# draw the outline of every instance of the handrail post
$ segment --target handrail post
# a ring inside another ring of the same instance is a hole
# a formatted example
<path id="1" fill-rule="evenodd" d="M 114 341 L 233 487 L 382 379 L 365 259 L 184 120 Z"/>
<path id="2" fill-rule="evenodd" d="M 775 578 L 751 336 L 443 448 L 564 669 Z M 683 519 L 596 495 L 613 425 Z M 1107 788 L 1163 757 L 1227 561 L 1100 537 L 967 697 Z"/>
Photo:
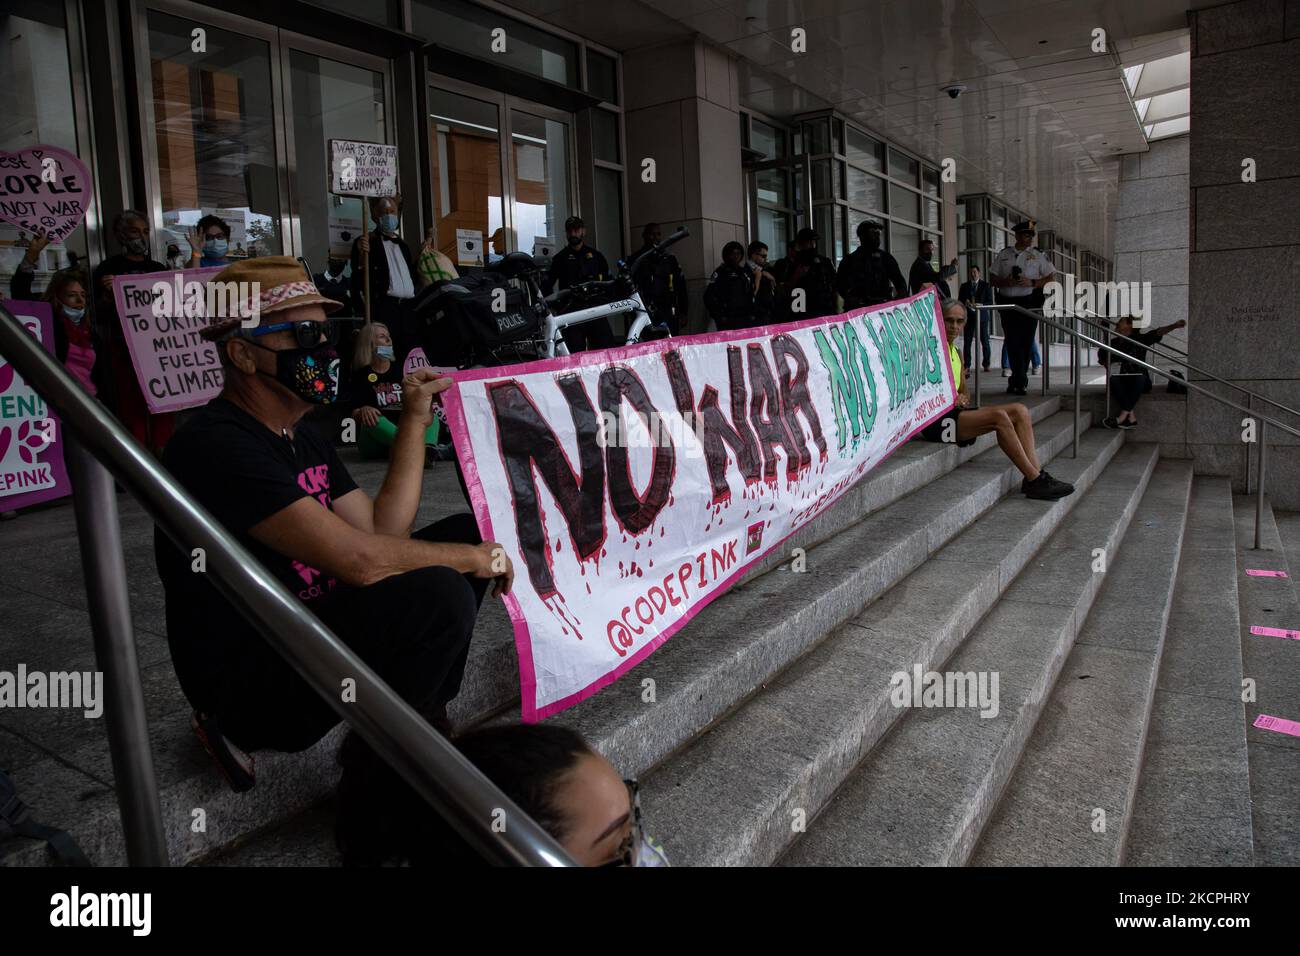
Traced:
<path id="1" fill-rule="evenodd" d="M 1073 391 L 1073 435 L 1071 457 L 1077 459 L 1080 436 L 1081 406 L 1081 377 L 1080 354 L 1078 334 L 1078 319 L 1075 315 L 1073 333 L 1071 337 L 1071 368 Z"/>
<path id="2" fill-rule="evenodd" d="M 1258 483 L 1255 522 L 1255 531 L 1254 550 L 1260 550 L 1262 546 L 1261 542 L 1265 493 L 1265 473 L 1267 444 L 1266 443 L 1266 423 L 1261 419 L 1257 418 L 1258 428 L 1257 440 L 1259 444 L 1257 478 Z"/>
<path id="3" fill-rule="evenodd" d="M 1104 371 L 1105 389 L 1105 419 L 1111 418 L 1111 405 L 1110 372 L 1112 355 L 1109 350 L 1110 342 L 1110 326 L 1104 326 L 1105 348 L 1098 357 L 1103 366 Z"/>
<path id="4" fill-rule="evenodd" d="M 1043 396 L 1047 396 L 1050 386 L 1050 343 L 1047 337 L 1047 325 L 1043 320 L 1042 308 L 1036 310 L 1039 314 L 1039 331 L 1042 366 L 1041 392 Z"/>
<path id="5" fill-rule="evenodd" d="M 977 305 L 975 312 L 975 321 L 976 325 L 973 335 L 974 379 L 975 391 L 974 408 L 978 409 L 982 406 L 981 391 L 981 372 L 982 362 L 985 358 L 982 354 L 982 321 L 983 317 L 981 308 Z"/>
<path id="6" fill-rule="evenodd" d="M 103 700 L 113 772 L 129 865 L 168 866 L 169 860 L 150 742 L 131 617 L 114 482 L 105 468 L 77 441 L 64 432 L 63 442 L 72 478 L 74 506 L 97 665 L 104 678 Z"/>

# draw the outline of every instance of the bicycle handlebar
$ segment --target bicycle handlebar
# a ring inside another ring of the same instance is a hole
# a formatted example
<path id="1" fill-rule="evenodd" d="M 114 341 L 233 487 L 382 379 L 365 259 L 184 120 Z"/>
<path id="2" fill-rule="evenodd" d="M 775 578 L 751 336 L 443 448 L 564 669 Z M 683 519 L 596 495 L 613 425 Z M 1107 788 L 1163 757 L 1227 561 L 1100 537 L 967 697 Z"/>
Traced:
<path id="1" fill-rule="evenodd" d="M 658 243 L 640 250 L 629 259 L 621 264 L 623 274 L 630 274 L 641 258 L 649 254 L 661 251 L 691 234 L 686 226 L 681 226 L 669 236 Z"/>

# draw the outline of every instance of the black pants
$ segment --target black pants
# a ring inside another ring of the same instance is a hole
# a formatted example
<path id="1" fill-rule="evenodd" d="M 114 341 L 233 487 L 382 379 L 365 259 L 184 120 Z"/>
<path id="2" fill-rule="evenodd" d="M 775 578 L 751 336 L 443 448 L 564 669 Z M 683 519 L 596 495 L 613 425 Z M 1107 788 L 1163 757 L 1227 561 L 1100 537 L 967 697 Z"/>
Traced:
<path id="1" fill-rule="evenodd" d="M 1008 389 L 1026 389 L 1028 385 L 1028 374 L 1031 363 L 1032 349 L 1039 319 L 1010 310 L 1003 310 L 1002 319 L 1011 372 Z M 1027 296 L 1011 298 L 999 296 L 999 304 L 1013 304 L 1028 309 L 1042 308 L 1045 296 L 1039 289 Z"/>
<path id="2" fill-rule="evenodd" d="M 989 370 L 991 346 L 990 342 L 991 318 L 987 310 L 979 309 L 978 318 L 981 352 L 981 362 L 984 370 Z M 972 367 L 972 343 L 975 333 L 976 318 L 969 309 L 967 313 L 968 318 L 964 330 L 964 367 L 968 369 Z"/>
<path id="3" fill-rule="evenodd" d="M 1113 372 L 1110 380 L 1112 393 L 1121 410 L 1125 412 L 1133 412 L 1142 394 L 1150 389 L 1150 375 L 1144 371 L 1138 373 L 1124 374 Z"/>
<path id="4" fill-rule="evenodd" d="M 601 317 L 561 329 L 562 336 L 571 354 L 587 350 L 612 348 L 616 342 L 607 318 Z"/>
<path id="5" fill-rule="evenodd" d="M 395 691 L 427 719 L 438 714 L 459 691 L 476 617 L 489 581 L 471 578 L 446 567 L 428 567 L 395 575 L 367 587 L 350 588 L 322 599 L 312 611 Z M 232 667 L 219 686 L 214 710 L 224 734 L 244 750 L 270 749 L 294 753 L 313 745 L 341 721 L 335 710 L 309 686 L 279 654 L 257 636 L 250 634 L 236 667 Z M 413 539 L 476 544 L 481 540 L 471 514 L 450 516 L 412 534 Z"/>

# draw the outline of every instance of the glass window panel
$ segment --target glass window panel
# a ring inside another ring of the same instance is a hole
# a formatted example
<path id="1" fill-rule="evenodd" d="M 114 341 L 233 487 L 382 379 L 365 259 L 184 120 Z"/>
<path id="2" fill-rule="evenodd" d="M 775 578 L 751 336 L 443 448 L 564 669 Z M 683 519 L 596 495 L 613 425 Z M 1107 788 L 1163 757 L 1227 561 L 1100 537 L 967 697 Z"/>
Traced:
<path id="1" fill-rule="evenodd" d="M 829 121 L 825 118 L 804 121 L 803 126 L 807 154 L 813 155 L 831 152 L 831 148 L 829 128 Z"/>
<path id="2" fill-rule="evenodd" d="M 775 210 L 759 208 L 757 215 L 757 239 L 768 246 L 770 259 L 774 262 L 785 254 L 791 232 L 791 223 L 789 214 Z"/>
<path id="3" fill-rule="evenodd" d="M 883 172 L 885 147 L 882 143 L 851 127 L 847 127 L 846 134 L 847 138 L 846 149 L 849 162 L 873 170 Z"/>
<path id="4" fill-rule="evenodd" d="M 813 227 L 819 236 L 818 251 L 825 256 L 828 250 L 832 248 L 835 242 L 834 235 L 835 226 L 833 215 L 835 207 L 831 205 L 820 205 L 814 207 L 814 216 Z"/>
<path id="5" fill-rule="evenodd" d="M 5 106 L 0 111 L 0 150 L 16 151 L 39 144 L 57 145 L 79 155 L 85 165 L 94 168 L 88 151 L 79 151 L 76 136 L 63 3 L 53 0 L 0 4 L 0 37 L 5 55 L 0 58 L 0 86 L 5 92 Z M 84 260 L 87 252 L 84 226 L 79 226 L 68 238 L 46 246 L 36 264 L 33 286 L 34 293 L 43 292 L 52 273 L 72 264 L 72 255 Z M 26 253 L 31 235 L 8 222 L 0 222 L 0 299 L 8 295 L 11 277 Z"/>
<path id="6" fill-rule="evenodd" d="M 891 183 L 889 192 L 890 200 L 890 207 L 889 212 L 892 217 L 900 218 L 919 223 L 921 211 L 920 204 L 920 198 L 918 194 L 896 184 Z"/>
<path id="7" fill-rule="evenodd" d="M 598 167 L 594 169 L 595 181 L 596 225 L 594 241 L 611 263 L 627 254 L 622 211 L 622 174 L 614 170 Z"/>
<path id="8" fill-rule="evenodd" d="M 480 232 L 486 241 L 503 227 L 503 200 L 498 109 L 494 104 L 431 87 L 428 92 L 430 118 L 434 213 L 437 246 L 454 264 L 457 260 L 456 229 L 468 229 Z"/>
<path id="9" fill-rule="evenodd" d="M 765 159 L 771 159 L 778 158 L 784 154 L 782 148 L 784 137 L 783 133 L 772 126 L 756 119 L 751 119 L 750 144 L 752 149 L 760 151 Z"/>
<path id="10" fill-rule="evenodd" d="M 830 200 L 836 198 L 836 184 L 833 180 L 834 166 L 839 165 L 830 160 L 813 161 L 812 168 L 813 194 L 813 200 Z"/>
<path id="11" fill-rule="evenodd" d="M 905 277 L 911 264 L 917 257 L 920 234 L 919 230 L 896 223 L 889 223 L 889 251 L 898 261 Z"/>
<path id="12" fill-rule="evenodd" d="M 205 52 L 194 52 L 191 32 L 199 23 L 151 11 L 148 16 L 152 107 L 155 126 L 155 148 L 165 235 L 155 239 L 155 248 L 164 248 L 167 240 L 186 248 L 186 231 L 204 214 L 217 211 L 232 227 L 231 256 L 281 254 L 280 213 L 269 47 L 264 41 L 206 25 Z"/>
<path id="13" fill-rule="evenodd" d="M 889 174 L 894 178 L 905 181 L 913 185 L 918 185 L 919 162 L 891 148 L 889 152 Z"/>
<path id="14" fill-rule="evenodd" d="M 593 154 L 596 159 L 616 163 L 621 163 L 621 154 L 618 131 L 618 113 L 594 107 L 590 112 L 592 134 Z"/>
<path id="15" fill-rule="evenodd" d="M 832 127 L 832 141 L 833 151 L 842 155 L 845 149 L 844 140 L 844 124 L 842 120 L 836 119 L 832 119 L 831 123 Z"/>
<path id="16" fill-rule="evenodd" d="M 531 250 L 537 237 L 562 237 L 564 220 L 573 213 L 569 195 L 568 127 L 564 123 L 519 111 L 512 111 L 514 166 L 514 219 L 520 248 Z"/>
<path id="17" fill-rule="evenodd" d="M 922 167 L 922 184 L 923 192 L 930 196 L 937 197 L 940 195 L 940 182 L 939 171 L 931 167 Z"/>
<path id="18" fill-rule="evenodd" d="M 939 202 L 929 200 L 925 200 L 925 217 L 924 225 L 933 230 L 938 231 L 942 229 L 941 207 Z"/>
<path id="19" fill-rule="evenodd" d="M 587 68 L 588 90 L 591 94 L 600 97 L 603 101 L 615 104 L 619 104 L 617 77 L 617 60 L 593 50 L 587 49 Z"/>
<path id="20" fill-rule="evenodd" d="M 351 240 L 369 227 L 369 215 L 361 198 L 332 196 L 326 189 L 329 139 L 346 139 L 373 142 L 385 142 L 383 77 L 380 73 L 294 50 L 290 54 L 292 117 L 297 165 L 292 206 L 299 217 L 303 256 L 315 273 L 322 270 L 330 256 L 345 258 L 350 254 Z"/>
<path id="21" fill-rule="evenodd" d="M 966 203 L 967 207 L 968 217 L 974 220 L 986 220 L 989 218 L 988 209 L 988 200 L 984 197 L 974 197 L 967 199 Z"/>
<path id="22" fill-rule="evenodd" d="M 578 48 L 577 44 L 491 10 L 462 0 L 411 0 L 412 32 L 428 41 L 478 57 L 500 65 L 572 87 L 578 87 Z M 491 53 L 492 29 L 502 28 L 508 32 L 505 53 Z M 437 71 L 436 55 L 430 55 L 430 67 Z"/>
<path id="23" fill-rule="evenodd" d="M 760 202 L 769 203 L 780 206 L 789 206 L 787 190 L 787 175 L 785 170 L 777 168 L 757 170 L 755 176 L 757 197 Z"/>
<path id="24" fill-rule="evenodd" d="M 327 7 L 360 19 L 368 20 L 397 28 L 401 28 L 400 0 L 313 0 L 317 5 Z"/>
<path id="25" fill-rule="evenodd" d="M 825 241 L 821 243 L 822 254 L 830 256 L 837 265 L 843 258 L 845 254 L 845 207 L 837 205 L 833 207 L 832 224 L 833 245 Z"/>
<path id="26" fill-rule="evenodd" d="M 849 165 L 847 172 L 846 197 L 851 205 L 864 209 L 875 210 L 883 209 L 883 189 L 884 181 L 872 175 L 860 171 Z"/>

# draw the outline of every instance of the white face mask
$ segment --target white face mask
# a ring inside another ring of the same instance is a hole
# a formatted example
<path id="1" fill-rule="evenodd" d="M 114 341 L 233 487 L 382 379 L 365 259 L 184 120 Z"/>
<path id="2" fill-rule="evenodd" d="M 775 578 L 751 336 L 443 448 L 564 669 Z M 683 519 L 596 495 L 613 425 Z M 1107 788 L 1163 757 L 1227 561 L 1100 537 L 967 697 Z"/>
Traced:
<path id="1" fill-rule="evenodd" d="M 376 347 L 376 356 L 392 361 L 395 357 L 394 347 L 390 345 L 381 345 Z"/>

